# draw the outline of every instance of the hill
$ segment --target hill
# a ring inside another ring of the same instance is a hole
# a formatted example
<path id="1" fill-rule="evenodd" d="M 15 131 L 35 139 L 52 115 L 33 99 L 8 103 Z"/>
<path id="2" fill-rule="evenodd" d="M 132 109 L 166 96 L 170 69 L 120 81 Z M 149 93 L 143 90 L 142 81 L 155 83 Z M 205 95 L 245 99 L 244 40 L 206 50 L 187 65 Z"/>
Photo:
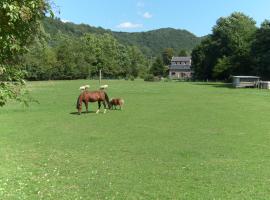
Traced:
<path id="1" fill-rule="evenodd" d="M 171 28 L 165 28 L 144 32 L 129 33 L 127 32 L 116 32 L 106 29 L 99 27 L 94 27 L 89 25 L 83 24 L 75 24 L 70 22 L 66 23 L 63 22 L 59 19 L 55 19 L 47 18 L 43 21 L 44 27 L 46 32 L 53 35 L 60 32 L 63 34 L 72 36 L 79 37 L 87 33 L 95 33 L 100 34 L 107 33 L 111 34 L 120 42 L 127 45 L 134 45 L 138 47 L 148 56 L 155 56 L 161 53 L 164 48 L 173 48 L 177 52 L 183 49 L 189 52 L 198 44 L 201 42 L 201 38 L 194 35 L 186 30 L 175 29 Z"/>
<path id="2" fill-rule="evenodd" d="M 125 44 L 134 45 L 138 46 L 142 51 L 148 54 L 156 55 L 163 51 L 165 47 L 166 48 L 173 48 L 177 52 L 184 49 L 190 52 L 196 45 L 200 43 L 201 39 L 197 37 L 193 34 L 185 30 L 179 30 L 171 28 L 164 28 L 151 31 L 134 33 L 120 32 L 113 32 L 113 35 L 121 42 Z"/>

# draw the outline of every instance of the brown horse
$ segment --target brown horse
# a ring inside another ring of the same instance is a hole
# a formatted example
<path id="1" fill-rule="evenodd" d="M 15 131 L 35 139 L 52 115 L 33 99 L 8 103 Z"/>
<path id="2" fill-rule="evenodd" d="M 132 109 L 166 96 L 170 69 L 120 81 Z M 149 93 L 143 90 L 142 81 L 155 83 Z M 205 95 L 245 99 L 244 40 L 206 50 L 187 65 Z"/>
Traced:
<path id="1" fill-rule="evenodd" d="M 111 108 L 115 108 L 115 110 L 118 105 L 120 107 L 120 111 L 121 110 L 124 103 L 124 100 L 120 98 L 114 98 L 110 100 L 110 102 Z"/>
<path id="2" fill-rule="evenodd" d="M 98 102 L 98 109 L 96 112 L 96 113 L 100 113 L 99 112 L 101 106 L 101 102 L 103 103 L 104 109 L 104 113 L 106 113 L 107 104 L 110 109 L 111 107 L 107 93 L 103 90 L 99 90 L 97 91 L 85 91 L 80 94 L 77 100 L 77 104 L 78 114 L 81 114 L 82 108 L 82 102 L 84 102 L 86 108 L 86 112 L 88 112 L 88 102 Z"/>

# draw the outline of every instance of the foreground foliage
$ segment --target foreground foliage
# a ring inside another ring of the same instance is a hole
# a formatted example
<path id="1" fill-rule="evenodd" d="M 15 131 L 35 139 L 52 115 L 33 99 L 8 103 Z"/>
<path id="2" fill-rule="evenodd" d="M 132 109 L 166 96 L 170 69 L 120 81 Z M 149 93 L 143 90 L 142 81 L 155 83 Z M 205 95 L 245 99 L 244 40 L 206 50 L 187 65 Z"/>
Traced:
<path id="1" fill-rule="evenodd" d="M 25 52 L 27 47 L 32 41 L 40 31 L 40 21 L 45 15 L 49 8 L 49 6 L 45 0 L 24 0 L 26 1 L 16 0 L 12 1 L 8 0 L 1 0 L 0 5 L 0 74 L 0 106 L 5 105 L 8 99 L 14 99 L 20 101 L 26 102 L 23 96 L 24 92 L 22 90 L 24 83 L 23 79 L 24 77 L 24 72 L 19 69 L 17 65 L 19 63 L 18 58 L 21 54 Z"/>

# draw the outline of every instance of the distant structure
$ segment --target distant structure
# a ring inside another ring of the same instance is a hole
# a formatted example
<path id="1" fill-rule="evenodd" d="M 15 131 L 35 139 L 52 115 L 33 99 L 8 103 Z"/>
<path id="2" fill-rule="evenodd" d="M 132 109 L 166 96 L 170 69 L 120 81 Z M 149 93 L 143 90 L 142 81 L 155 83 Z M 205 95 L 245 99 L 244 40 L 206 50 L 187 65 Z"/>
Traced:
<path id="1" fill-rule="evenodd" d="M 171 64 L 169 67 L 169 77 L 172 79 L 188 79 L 192 78 L 193 72 L 191 68 L 192 61 L 190 56 L 186 57 L 172 57 Z"/>
<path id="2" fill-rule="evenodd" d="M 260 77 L 256 76 L 234 76 L 232 77 L 233 81 L 233 86 L 236 88 L 255 87 L 256 87 L 260 79 Z"/>

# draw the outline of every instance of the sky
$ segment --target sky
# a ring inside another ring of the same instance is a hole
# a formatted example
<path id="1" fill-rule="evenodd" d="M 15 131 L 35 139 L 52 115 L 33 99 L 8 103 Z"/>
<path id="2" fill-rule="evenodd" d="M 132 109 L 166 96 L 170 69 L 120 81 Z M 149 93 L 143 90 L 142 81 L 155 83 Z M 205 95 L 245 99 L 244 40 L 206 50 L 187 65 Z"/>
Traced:
<path id="1" fill-rule="evenodd" d="M 242 12 L 251 17 L 256 21 L 258 26 L 266 19 L 270 19 L 270 0 L 53 0 L 55 5 L 53 6 L 57 17 L 61 18 L 62 21 L 67 22 L 72 22 L 78 24 L 82 23 L 115 31 L 134 32 L 146 31 L 161 28 L 165 28 L 169 27 L 179 29 L 185 29 L 191 32 L 197 36 L 203 36 L 210 33 L 218 18 L 229 16 L 233 11 Z"/>

